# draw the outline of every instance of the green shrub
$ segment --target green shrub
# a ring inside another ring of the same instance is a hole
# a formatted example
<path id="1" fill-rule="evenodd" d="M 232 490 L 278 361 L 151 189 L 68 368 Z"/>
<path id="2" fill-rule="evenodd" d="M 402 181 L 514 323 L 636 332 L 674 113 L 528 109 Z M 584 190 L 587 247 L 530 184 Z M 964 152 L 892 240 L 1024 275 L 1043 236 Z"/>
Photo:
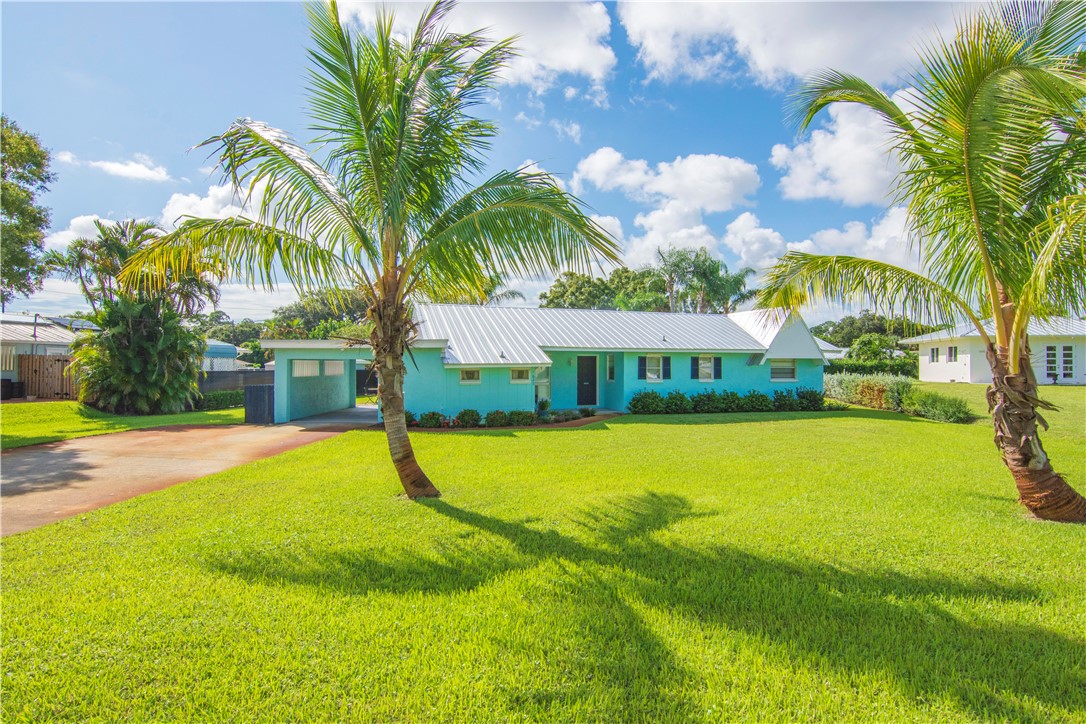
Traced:
<path id="1" fill-rule="evenodd" d="M 446 422 L 445 418 L 441 413 L 434 411 L 421 414 L 418 422 L 420 427 L 431 428 L 437 428 L 444 427 Z"/>
<path id="2" fill-rule="evenodd" d="M 243 407 L 245 403 L 244 398 L 244 390 L 227 390 L 225 391 L 214 391 L 206 393 L 196 406 L 196 409 L 207 410 L 214 410 Z"/>
<path id="3" fill-rule="evenodd" d="M 830 360 L 825 367 L 825 373 L 830 375 L 845 374 L 887 374 L 907 376 L 913 378 L 918 378 L 918 360 L 914 355 L 899 357 L 883 360 L 866 360 L 844 359 Z"/>
<path id="4" fill-rule="evenodd" d="M 508 412 L 508 417 L 510 425 L 519 427 L 536 425 L 537 421 L 537 417 L 534 411 L 516 410 Z"/>
<path id="5" fill-rule="evenodd" d="M 651 390 L 642 390 L 633 395 L 628 406 L 629 411 L 634 414 L 663 414 L 665 410 L 664 398 L 658 392 Z"/>
<path id="6" fill-rule="evenodd" d="M 455 422 L 459 427 L 470 428 L 478 428 L 482 420 L 480 413 L 476 410 L 472 409 L 463 409 L 455 418 Z"/>
<path id="7" fill-rule="evenodd" d="M 485 417 L 485 426 L 491 428 L 504 427 L 510 424 L 508 414 L 501 410 L 494 410 L 487 413 Z"/>
<path id="8" fill-rule="evenodd" d="M 719 409 L 718 411 L 724 413 L 732 413 L 745 411 L 744 402 L 744 398 L 734 391 L 724 391 L 717 394 L 717 402 Z"/>
<path id="9" fill-rule="evenodd" d="M 687 414 L 693 412 L 693 407 L 689 398 L 681 392 L 676 390 L 669 393 L 664 400 L 664 412 L 667 414 Z"/>
<path id="10" fill-rule="evenodd" d="M 741 400 L 740 405 L 742 412 L 770 412 L 774 410 L 773 400 L 767 394 L 752 390 L 745 395 Z"/>
<path id="11" fill-rule="evenodd" d="M 774 411 L 782 412 L 787 411 L 796 411 L 800 409 L 799 403 L 791 389 L 774 390 L 772 399 Z"/>
<path id="12" fill-rule="evenodd" d="M 817 390 L 806 388 L 800 388 L 794 391 L 797 403 L 797 409 L 804 411 L 821 411 L 825 409 L 825 399 L 823 393 Z"/>
<path id="13" fill-rule="evenodd" d="M 404 412 L 405 421 L 408 426 L 413 425 L 417 423 L 417 419 L 413 412 L 406 410 Z"/>
<path id="14" fill-rule="evenodd" d="M 690 396 L 691 407 L 693 412 L 704 414 L 718 413 L 723 412 L 722 404 L 718 395 L 713 390 L 707 390 L 702 392 L 696 393 Z"/>
<path id="15" fill-rule="evenodd" d="M 825 396 L 840 401 L 880 409 L 903 411 L 904 400 L 912 388 L 913 381 L 907 377 L 883 374 L 867 375 L 845 373 L 824 375 Z"/>
<path id="16" fill-rule="evenodd" d="M 537 404 L 537 412 L 540 416 L 545 415 L 549 411 L 551 407 L 551 403 L 549 399 L 540 399 Z"/>
<path id="17" fill-rule="evenodd" d="M 551 422 L 566 422 L 582 418 L 580 412 L 572 410 L 562 410 L 554 413 L 551 417 Z"/>
<path id="18" fill-rule="evenodd" d="M 968 423 L 974 419 L 965 401 L 961 399 L 927 391 L 913 390 L 906 397 L 903 404 L 904 411 L 908 414 L 933 420 L 954 423 Z"/>
<path id="19" fill-rule="evenodd" d="M 592 416 L 596 414 L 596 409 L 589 407 L 581 407 L 578 411 L 582 418 L 587 418 Z"/>
<path id="20" fill-rule="evenodd" d="M 90 318 L 102 331 L 80 333 L 73 344 L 73 359 L 71 366 L 79 385 L 79 402 L 110 413 L 143 415 L 181 412 L 199 399 L 198 380 L 202 374 L 201 359 L 207 346 L 200 335 L 182 323 L 182 318 L 164 299 L 149 299 L 142 296 L 135 297 L 121 296 L 114 300 L 105 300 L 100 310 Z"/>

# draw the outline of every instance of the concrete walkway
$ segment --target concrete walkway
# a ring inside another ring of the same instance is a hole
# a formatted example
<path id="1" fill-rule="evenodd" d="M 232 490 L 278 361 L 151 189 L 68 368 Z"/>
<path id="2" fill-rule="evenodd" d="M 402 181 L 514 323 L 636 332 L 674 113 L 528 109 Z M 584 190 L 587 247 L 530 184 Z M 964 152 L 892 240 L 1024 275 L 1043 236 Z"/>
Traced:
<path id="1" fill-rule="evenodd" d="M 337 435 L 342 431 L 376 424 L 376 412 L 363 407 L 319 416 L 284 425 L 174 426 L 107 434 L 3 451 L 0 458 L 0 535 L 10 535 L 183 482 L 188 481 Z"/>

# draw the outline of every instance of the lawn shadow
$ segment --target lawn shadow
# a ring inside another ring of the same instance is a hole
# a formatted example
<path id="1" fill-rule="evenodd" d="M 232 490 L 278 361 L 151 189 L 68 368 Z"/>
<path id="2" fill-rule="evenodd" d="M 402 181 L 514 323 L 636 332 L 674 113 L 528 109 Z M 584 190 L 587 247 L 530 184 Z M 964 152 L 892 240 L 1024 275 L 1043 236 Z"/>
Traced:
<path id="1" fill-rule="evenodd" d="M 86 472 L 88 464 L 83 453 L 77 450 L 47 449 L 36 448 L 5 451 L 0 457 L 0 469 L 2 473 L 0 481 L 0 496 L 7 498 L 37 492 L 63 489 L 90 478 Z"/>
<path id="2" fill-rule="evenodd" d="M 858 419 L 916 423 L 931 423 L 931 420 L 909 416 L 899 412 L 861 408 L 853 408 L 848 410 L 836 411 L 800 412 L 707 413 L 703 414 L 697 413 L 674 415 L 669 414 L 653 415 L 624 415 L 613 419 L 611 423 L 617 425 L 656 424 L 669 425 L 719 425 L 747 423 L 791 421 L 805 421 L 835 419 Z"/>
<path id="3" fill-rule="evenodd" d="M 508 520 L 436 500 L 420 502 L 436 515 L 456 522 L 469 535 L 434 551 L 432 556 L 317 550 L 289 554 L 258 552 L 207 561 L 215 570 L 260 583 L 311 586 L 349 593 L 467 592 L 516 571 L 546 565 L 561 572 L 536 597 L 534 615 L 568 623 L 579 632 L 577 644 L 555 652 L 575 683 L 579 676 L 606 682 L 620 704 L 609 714 L 622 719 L 684 719 L 694 713 L 683 692 L 695 691 L 701 686 L 638 612 L 647 608 L 661 615 L 686 619 L 715 637 L 734 629 L 766 642 L 766 655 L 793 667 L 834 669 L 851 677 L 880 673 L 892 679 L 905 697 L 922 702 L 949 699 L 970 717 L 1039 720 L 1051 715 L 1039 707 L 1086 709 L 1086 643 L 1037 626 L 955 616 L 956 601 L 1028 604 L 1041 598 L 1035 590 L 969 574 L 966 578 L 872 570 L 852 570 L 816 561 L 770 557 L 731 546 L 689 547 L 657 535 L 698 514 L 683 497 L 650 492 L 584 510 L 576 521 L 578 536 L 539 526 L 537 522 Z M 510 706 L 538 708 L 542 715 L 559 702 L 587 696 L 588 685 L 569 684 L 556 690 L 506 690 Z M 510 651 L 539 656 L 540 640 L 504 641 Z"/>

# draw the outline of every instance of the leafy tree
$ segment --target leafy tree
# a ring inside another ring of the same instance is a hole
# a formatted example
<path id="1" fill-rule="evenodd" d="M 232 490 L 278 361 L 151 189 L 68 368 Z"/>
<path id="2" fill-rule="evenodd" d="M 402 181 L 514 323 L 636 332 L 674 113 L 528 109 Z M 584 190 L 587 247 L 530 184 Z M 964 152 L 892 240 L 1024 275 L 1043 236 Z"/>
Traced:
<path id="1" fill-rule="evenodd" d="M 197 332 L 183 325 L 181 316 L 165 298 L 140 294 L 113 296 L 104 299 L 98 312 L 91 317 L 101 331 L 79 333 L 73 345 L 73 359 L 71 367 L 79 381 L 79 401 L 102 410 L 119 414 L 158 414 L 179 412 L 199 398 L 198 381 L 202 374 L 201 361 L 207 345 Z"/>
<path id="2" fill-rule="evenodd" d="M 865 333 L 856 339 L 845 356 L 850 359 L 865 361 L 885 360 L 893 357 L 897 347 L 898 338 L 890 335 L 875 333 Z"/>
<path id="3" fill-rule="evenodd" d="M 38 137 L 21 129 L 5 115 L 0 118 L 0 175 L 2 179 L 0 191 L 0 224 L 0 308 L 17 295 L 26 296 L 40 289 L 45 270 L 41 260 L 44 250 L 44 236 L 50 220 L 49 209 L 36 203 L 38 194 L 47 190 L 47 185 L 56 178 L 49 170 L 49 153 L 41 145 Z"/>
<path id="4" fill-rule="evenodd" d="M 96 313 L 105 302 L 116 301 L 130 292 L 118 279 L 125 263 L 142 248 L 162 235 L 162 229 L 148 221 L 127 220 L 120 222 L 94 221 L 98 234 L 92 238 L 79 238 L 72 241 L 64 252 L 52 251 L 44 257 L 47 269 L 69 280 L 77 280 L 85 298 Z M 187 273 L 177 274 L 165 271 L 155 293 L 169 299 L 174 309 L 186 316 L 196 315 L 209 300 L 213 305 L 219 301 L 218 285 L 204 273 Z"/>
<path id="5" fill-rule="evenodd" d="M 548 308 L 587 309 L 602 309 L 609 308 L 614 297 L 604 280 L 596 279 L 586 274 L 573 272 L 565 272 L 559 275 L 548 291 L 540 293 L 540 306 Z"/>
<path id="6" fill-rule="evenodd" d="M 880 334 L 893 336 L 898 338 L 924 334 L 937 330 L 936 326 L 920 324 L 901 317 L 889 317 L 877 314 L 870 310 L 862 310 L 858 316 L 848 315 L 837 321 L 827 321 L 811 328 L 812 334 L 842 348 L 850 348 L 856 339 L 865 334 Z"/>
<path id="7" fill-rule="evenodd" d="M 820 256 L 790 251 L 771 271 L 759 300 L 763 306 L 793 308 L 821 299 L 864 303 L 900 310 L 907 316 L 944 325 L 968 319 L 985 345 L 993 379 L 988 394 L 998 448 L 1016 483 L 1021 502 L 1040 519 L 1086 522 L 1086 500 L 1055 472 L 1041 442 L 1037 426 L 1046 424 L 1037 412 L 1052 405 L 1041 400 L 1031 364 L 1027 330 L 1031 318 L 1086 313 L 1086 128 L 1082 114 L 1086 99 L 1086 57 L 1081 44 L 1086 21 L 1086 2 L 1059 0 L 1049 3 L 1012 2 L 981 9 L 961 22 L 953 40 L 933 42 L 922 54 L 907 105 L 901 105 L 861 78 L 834 71 L 824 71 L 807 80 L 796 96 L 798 119 L 805 128 L 822 108 L 836 102 L 858 103 L 877 112 L 890 132 L 907 169 L 898 178 L 898 196 L 907 203 L 912 234 L 920 243 L 921 274 L 873 260 L 842 256 Z"/>
<path id="8" fill-rule="evenodd" d="M 633 311 L 667 311 L 670 304 L 665 294 L 662 281 L 653 268 L 634 270 L 624 267 L 618 267 L 612 271 L 607 280 L 607 284 L 613 296 L 611 308 Z"/>
<path id="9" fill-rule="evenodd" d="M 315 157 L 280 130 L 254 120 L 239 119 L 225 132 L 204 143 L 217 148 L 221 168 L 240 192 L 265 184 L 256 198 L 256 218 L 190 219 L 132 260 L 129 273 L 138 281 L 147 269 L 189 271 L 223 267 L 252 284 L 274 285 L 278 265 L 298 289 L 357 288 L 365 298 L 387 439 L 392 460 L 408 497 L 433 496 L 440 494 L 417 463 L 407 433 L 403 404 L 404 354 L 416 335 L 409 306 L 422 295 L 452 296 L 483 289 L 492 276 L 553 274 L 568 266 L 587 270 L 598 259 L 616 260 L 618 246 L 549 175 L 526 170 L 501 171 L 473 186 L 497 127 L 470 114 L 472 108 L 484 100 L 513 54 L 510 40 L 492 44 L 477 33 L 454 34 L 444 26 L 453 2 L 439 2 L 426 9 L 412 33 L 394 33 L 392 14 L 380 13 L 372 36 L 355 33 L 342 23 L 335 2 L 308 5 L 312 41 L 309 93 L 313 126 L 320 135 L 322 158 Z"/>
<path id="10" fill-rule="evenodd" d="M 273 319 L 280 323 L 299 322 L 301 326 L 307 329 L 314 329 L 320 324 L 327 321 L 346 322 L 359 322 L 365 319 L 369 305 L 369 299 L 362 289 L 343 288 L 345 289 L 325 289 L 303 294 L 299 300 L 274 310 Z"/>
<path id="11" fill-rule="evenodd" d="M 262 367 L 273 359 L 273 350 L 264 350 L 258 339 L 243 341 L 239 346 L 247 351 L 238 356 L 238 360 Z"/>

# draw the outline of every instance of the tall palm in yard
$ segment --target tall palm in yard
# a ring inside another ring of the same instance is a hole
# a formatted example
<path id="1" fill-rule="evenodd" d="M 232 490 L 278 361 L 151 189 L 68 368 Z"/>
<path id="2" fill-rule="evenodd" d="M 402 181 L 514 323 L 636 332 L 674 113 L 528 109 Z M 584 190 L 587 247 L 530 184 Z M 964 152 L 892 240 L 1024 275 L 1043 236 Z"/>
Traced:
<path id="1" fill-rule="evenodd" d="M 796 108 L 801 127 L 808 126 L 819 110 L 834 102 L 860 103 L 872 109 L 884 119 L 906 168 L 899 177 L 898 194 L 908 205 L 912 235 L 919 243 L 922 274 L 868 259 L 789 252 L 771 271 L 759 299 L 761 306 L 795 308 L 817 298 L 871 303 L 937 323 L 972 322 L 986 345 L 993 381 L 988 393 L 998 448 L 1017 485 L 1021 502 L 1039 518 L 1086 522 L 1086 501 L 1055 472 L 1041 444 L 1037 425 L 1047 426 L 1038 410 L 1052 407 L 1040 399 L 1031 365 L 1027 329 L 1031 318 L 1086 313 L 1086 120 L 1086 55 L 1081 46 L 1086 23 L 1086 3 L 1071 0 L 1049 3 L 1013 3 L 982 10 L 959 23 L 956 38 L 924 51 L 906 105 L 898 103 L 857 77 L 828 70 L 813 77 L 798 91 Z"/>
<path id="2" fill-rule="evenodd" d="M 248 283 L 274 285 L 277 263 L 296 288 L 360 288 L 369 300 L 368 318 L 390 454 L 408 496 L 434 496 L 439 493 L 418 465 L 407 434 L 403 404 L 404 355 L 415 333 L 409 305 L 418 296 L 457 298 L 472 292 L 480 297 L 494 275 L 549 274 L 568 266 L 587 270 L 596 259 L 616 259 L 617 245 L 547 174 L 507 170 L 475 183 L 496 126 L 469 115 L 472 107 L 480 103 L 513 53 L 509 40 L 492 44 L 478 34 L 453 34 L 442 26 L 453 3 L 440 1 L 426 10 L 411 34 L 394 33 L 392 15 L 381 14 L 372 37 L 354 33 L 341 22 L 336 2 L 308 6 L 312 38 L 311 111 L 321 153 L 320 161 L 282 131 L 249 119 L 237 120 L 226 132 L 204 143 L 217 149 L 220 164 L 237 188 L 251 195 L 256 214 L 220 220 L 191 218 L 134 260 L 129 275 L 137 283 L 145 271 L 158 268 L 195 269 L 224 264 Z"/>

